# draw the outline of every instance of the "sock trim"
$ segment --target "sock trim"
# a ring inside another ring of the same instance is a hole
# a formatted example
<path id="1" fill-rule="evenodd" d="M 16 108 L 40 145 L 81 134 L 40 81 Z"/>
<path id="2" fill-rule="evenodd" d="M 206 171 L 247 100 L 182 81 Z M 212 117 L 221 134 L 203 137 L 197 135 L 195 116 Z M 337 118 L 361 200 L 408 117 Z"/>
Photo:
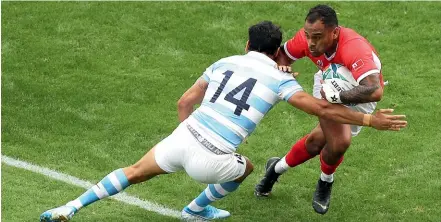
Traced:
<path id="1" fill-rule="evenodd" d="M 93 192 L 97 195 L 99 199 L 102 199 L 109 196 L 109 195 L 106 190 L 101 183 L 97 183 L 99 184 L 93 186 L 92 188 Z"/>
<path id="2" fill-rule="evenodd" d="M 320 179 L 323 181 L 330 183 L 332 183 L 334 180 L 333 174 L 331 174 L 329 175 L 323 172 L 321 172 Z"/>
<path id="3" fill-rule="evenodd" d="M 118 191 L 115 187 L 114 187 L 109 178 L 109 176 L 106 176 L 100 183 L 102 184 L 109 195 L 113 195 L 119 192 Z"/>
<path id="4" fill-rule="evenodd" d="M 210 192 L 215 199 L 220 199 L 224 197 L 223 195 L 218 192 L 215 188 L 213 184 L 209 184 L 208 187 Z"/>
<path id="5" fill-rule="evenodd" d="M 227 190 L 227 194 L 232 192 L 236 190 L 240 185 L 241 184 L 234 181 L 229 181 L 231 182 L 226 182 L 218 185 L 221 186 L 226 192 Z M 217 185 L 219 184 L 215 184 L 215 186 Z"/>
<path id="6" fill-rule="evenodd" d="M 126 187 L 130 186 L 130 182 L 128 181 L 127 177 L 124 172 L 123 169 L 120 169 L 116 170 L 115 174 L 123 189 L 128 188 Z"/>
<path id="7" fill-rule="evenodd" d="M 275 172 L 279 174 L 282 174 L 287 171 L 290 167 L 286 161 L 286 156 L 285 156 L 277 162 L 274 168 Z"/>
<path id="8" fill-rule="evenodd" d="M 109 174 L 109 176 L 108 176 L 111 183 L 118 192 L 122 190 L 123 189 L 116 175 L 116 173 L 112 172 L 114 173 Z"/>
<path id="9" fill-rule="evenodd" d="M 85 193 L 79 197 L 79 201 L 80 201 L 82 206 L 86 206 L 91 203 L 96 202 L 94 201 L 99 200 L 99 198 L 93 190 L 92 189 L 87 191 Z"/>

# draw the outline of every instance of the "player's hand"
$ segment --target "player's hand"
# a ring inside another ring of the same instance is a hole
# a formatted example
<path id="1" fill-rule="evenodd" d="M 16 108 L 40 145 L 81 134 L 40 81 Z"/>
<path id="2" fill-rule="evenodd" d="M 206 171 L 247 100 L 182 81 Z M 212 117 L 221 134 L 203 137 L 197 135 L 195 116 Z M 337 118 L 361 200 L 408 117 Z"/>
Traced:
<path id="1" fill-rule="evenodd" d="M 292 73 L 292 69 L 291 66 L 279 65 L 276 67 L 281 71 L 287 73 Z"/>
<path id="2" fill-rule="evenodd" d="M 407 127 L 407 121 L 403 120 L 407 117 L 404 115 L 391 115 L 394 110 L 392 109 L 380 109 L 380 110 L 373 114 L 371 124 L 372 127 L 378 130 L 387 130 L 398 131 L 403 128 Z"/>
<path id="3" fill-rule="evenodd" d="M 342 102 L 340 98 L 340 93 L 333 90 L 332 86 L 331 86 L 323 81 L 324 80 L 320 80 L 322 87 L 322 88 L 320 92 L 322 97 L 328 101 L 328 102 L 333 103 L 342 103 Z"/>
<path id="4" fill-rule="evenodd" d="M 298 72 L 294 72 L 293 74 L 291 66 L 278 65 L 277 67 L 280 71 L 291 74 L 291 76 L 292 74 L 295 79 L 299 74 Z"/>

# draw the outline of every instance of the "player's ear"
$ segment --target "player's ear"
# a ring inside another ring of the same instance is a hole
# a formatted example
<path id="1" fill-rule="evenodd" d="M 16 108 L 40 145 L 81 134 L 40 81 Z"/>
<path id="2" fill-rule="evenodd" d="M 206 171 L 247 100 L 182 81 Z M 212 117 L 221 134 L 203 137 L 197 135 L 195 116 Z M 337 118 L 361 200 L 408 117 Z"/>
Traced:
<path id="1" fill-rule="evenodd" d="M 245 53 L 248 53 L 249 49 L 248 51 L 249 47 L 249 39 L 246 44 L 245 51 Z"/>
<path id="2" fill-rule="evenodd" d="M 333 33 L 333 39 L 338 39 L 339 35 L 340 29 L 339 27 L 336 27 L 333 31 L 332 35 Z"/>
<path id="3" fill-rule="evenodd" d="M 274 55 L 274 58 L 277 58 L 279 54 L 280 50 L 280 46 L 276 51 Z"/>

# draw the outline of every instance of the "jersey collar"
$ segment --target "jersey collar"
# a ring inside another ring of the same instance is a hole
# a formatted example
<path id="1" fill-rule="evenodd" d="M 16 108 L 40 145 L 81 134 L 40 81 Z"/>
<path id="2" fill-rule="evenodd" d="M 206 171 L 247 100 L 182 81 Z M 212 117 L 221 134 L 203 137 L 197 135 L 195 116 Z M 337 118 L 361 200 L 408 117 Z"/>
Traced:
<path id="1" fill-rule="evenodd" d="M 273 67 L 274 67 L 278 64 L 276 62 L 267 56 L 265 54 L 254 51 L 250 51 L 245 55 L 260 61 L 261 62 L 269 65 Z"/>
<path id="2" fill-rule="evenodd" d="M 328 57 L 326 54 L 327 53 L 324 53 L 324 57 L 329 61 L 333 59 L 335 56 L 337 52 L 338 48 L 338 42 L 334 53 Z"/>

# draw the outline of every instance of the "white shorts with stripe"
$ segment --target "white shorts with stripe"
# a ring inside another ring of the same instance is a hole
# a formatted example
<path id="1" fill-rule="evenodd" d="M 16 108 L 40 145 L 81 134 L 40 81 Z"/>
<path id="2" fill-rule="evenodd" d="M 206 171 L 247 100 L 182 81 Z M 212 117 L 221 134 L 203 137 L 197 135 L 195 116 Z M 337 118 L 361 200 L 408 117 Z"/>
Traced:
<path id="1" fill-rule="evenodd" d="M 209 136 L 204 131 L 194 118 L 190 117 L 176 128 L 173 133 L 156 145 L 155 152 L 155 159 L 160 168 L 169 173 L 172 173 L 181 170 L 185 170 L 189 176 L 198 181 L 203 183 L 212 184 L 222 183 L 232 181 L 240 177 L 245 173 L 246 165 L 246 161 L 244 157 L 236 153 L 230 153 L 218 155 L 209 150 L 199 142 L 187 128 L 188 123 L 202 135 L 202 136 L 213 144 L 218 144 L 219 142 Z"/>

